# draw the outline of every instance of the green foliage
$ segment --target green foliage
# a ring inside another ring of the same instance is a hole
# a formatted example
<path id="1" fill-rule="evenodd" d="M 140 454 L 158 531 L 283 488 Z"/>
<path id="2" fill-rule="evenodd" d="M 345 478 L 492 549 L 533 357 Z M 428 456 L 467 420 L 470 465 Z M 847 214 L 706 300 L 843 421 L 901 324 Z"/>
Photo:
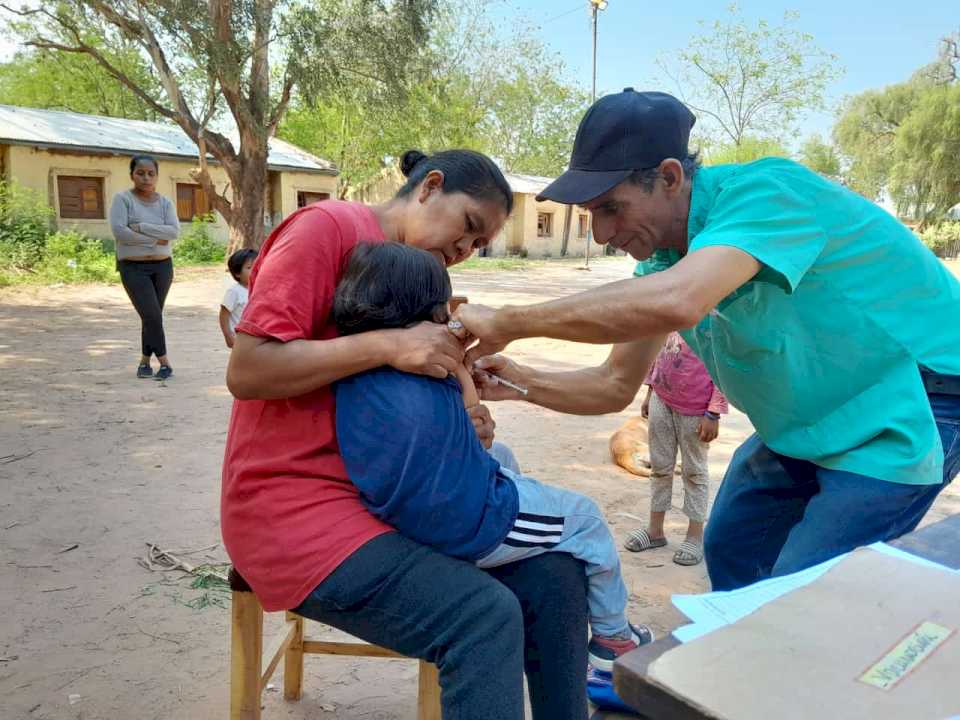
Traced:
<path id="1" fill-rule="evenodd" d="M 29 107 L 63 110 L 106 116 L 154 121 L 161 119 L 157 112 L 125 86 L 118 82 L 89 55 L 56 52 L 39 49 L 29 49 L 18 52 L 9 62 L 0 64 L 0 103 Z M 160 94 L 159 85 L 147 62 L 129 45 L 121 46 L 113 56 L 117 66 L 152 95 Z M 109 52 L 106 47 L 99 47 L 100 52 Z"/>
<path id="2" fill-rule="evenodd" d="M 105 252 L 100 241 L 89 237 L 76 230 L 68 230 L 54 233 L 47 238 L 45 255 L 37 270 L 36 280 L 44 283 L 67 282 L 115 282 L 117 278 L 115 257 Z"/>
<path id="3" fill-rule="evenodd" d="M 772 25 L 763 19 L 754 25 L 747 23 L 735 6 L 731 6 L 726 19 L 700 24 L 704 31 L 671 57 L 659 59 L 660 66 L 678 85 L 681 96 L 694 111 L 707 132 L 716 138 L 739 145 L 749 136 L 782 139 L 791 134 L 802 114 L 824 108 L 825 87 L 842 74 L 835 56 L 819 48 L 811 35 L 795 29 L 796 14 L 786 13 L 782 25 Z"/>
<path id="4" fill-rule="evenodd" d="M 816 172 L 827 177 L 836 178 L 840 176 L 840 159 L 834 147 L 826 142 L 818 135 L 813 135 L 804 142 L 800 150 L 800 162 Z"/>
<path id="5" fill-rule="evenodd" d="M 46 200 L 40 193 L 22 186 L 15 182 L 0 181 L 0 271 L 14 272 L 31 270 L 42 259 L 53 213 Z"/>
<path id="6" fill-rule="evenodd" d="M 918 220 L 923 225 L 942 218 L 952 206 L 960 202 L 960 83 L 947 86 L 933 86 L 923 91 L 912 111 L 904 120 L 897 131 L 893 149 L 893 163 L 890 173 L 890 193 L 897 203 L 900 215 Z"/>
<path id="7" fill-rule="evenodd" d="M 211 236 L 210 227 L 214 220 L 213 213 L 206 215 L 198 215 L 193 218 L 190 225 L 181 235 L 174 245 L 173 252 L 174 259 L 180 263 L 193 265 L 223 263 L 225 259 L 226 247 Z"/>
<path id="8" fill-rule="evenodd" d="M 848 166 L 843 176 L 849 186 L 871 199 L 878 199 L 884 189 L 888 190 L 901 216 L 918 221 L 922 227 L 942 219 L 950 208 L 960 200 L 960 84 L 950 79 L 947 60 L 943 59 L 938 63 L 921 68 L 909 81 L 878 90 L 867 91 L 848 100 L 834 129 L 834 139 Z"/>
<path id="9" fill-rule="evenodd" d="M 939 257 L 957 257 L 960 253 L 960 221 L 944 221 L 936 225 L 930 227 L 923 231 L 920 236 L 922 241 Z"/>
<path id="10" fill-rule="evenodd" d="M 430 150 L 454 147 L 470 147 L 497 157 L 512 172 L 543 175 L 558 175 L 566 166 L 577 125 L 589 102 L 585 92 L 565 81 L 565 67 L 540 42 L 531 39 L 533 30 L 521 24 L 512 36 L 504 37 L 488 18 L 492 0 L 443 1 L 433 24 L 431 41 L 420 50 L 402 98 L 383 92 L 379 83 L 359 78 L 312 103 L 302 98 L 288 114 L 278 133 L 284 139 L 338 163 L 342 195 L 370 181 L 401 152 L 412 147 Z"/>
<path id="11" fill-rule="evenodd" d="M 715 146 L 708 146 L 704 154 L 705 164 L 714 165 L 733 163 L 746 163 L 766 157 L 789 157 L 789 152 L 779 141 L 771 139 L 750 137 L 744 136 L 739 145 L 732 142 L 725 143 Z"/>
<path id="12" fill-rule="evenodd" d="M 844 178 L 848 186 L 870 199 L 877 200 L 883 188 L 887 185 L 894 161 L 894 143 L 897 130 L 916 105 L 923 90 L 923 84 L 912 82 L 889 86 L 882 90 L 871 90 L 846 100 L 832 134 L 837 146 L 850 165 L 844 173 Z"/>

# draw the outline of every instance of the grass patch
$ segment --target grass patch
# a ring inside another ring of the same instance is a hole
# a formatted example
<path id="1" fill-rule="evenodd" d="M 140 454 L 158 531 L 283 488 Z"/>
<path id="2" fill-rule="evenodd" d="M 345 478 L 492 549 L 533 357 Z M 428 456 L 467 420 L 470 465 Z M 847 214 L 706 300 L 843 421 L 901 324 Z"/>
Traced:
<path id="1" fill-rule="evenodd" d="M 511 257 L 494 258 L 482 257 L 473 257 L 450 268 L 450 272 L 455 272 L 467 270 L 490 271 L 523 271 L 529 269 L 534 266 L 534 262 L 526 259 Z"/>

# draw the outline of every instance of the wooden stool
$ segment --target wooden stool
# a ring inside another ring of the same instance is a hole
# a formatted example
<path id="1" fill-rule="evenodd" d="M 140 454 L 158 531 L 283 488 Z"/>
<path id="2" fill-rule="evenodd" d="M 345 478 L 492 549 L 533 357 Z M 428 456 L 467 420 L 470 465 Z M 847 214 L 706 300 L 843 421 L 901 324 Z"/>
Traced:
<path id="1" fill-rule="evenodd" d="M 296 701 L 301 700 L 303 687 L 303 654 L 321 654 L 363 657 L 400 658 L 406 657 L 391 650 L 363 642 L 334 642 L 309 639 L 304 636 L 304 618 L 288 610 L 284 628 L 270 646 L 268 654 L 263 656 L 263 608 L 247 583 L 235 569 L 229 570 L 229 582 L 232 592 L 230 707 L 230 720 L 261 720 L 261 696 L 282 657 L 284 661 L 283 680 L 285 700 Z M 418 720 L 441 720 L 439 683 L 437 669 L 433 664 L 420 660 L 419 665 Z"/>

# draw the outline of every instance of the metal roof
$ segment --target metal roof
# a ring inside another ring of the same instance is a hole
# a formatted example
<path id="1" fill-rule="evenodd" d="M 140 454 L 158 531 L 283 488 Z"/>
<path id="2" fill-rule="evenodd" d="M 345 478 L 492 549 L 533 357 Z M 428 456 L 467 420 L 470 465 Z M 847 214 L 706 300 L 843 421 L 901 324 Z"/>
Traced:
<path id="1" fill-rule="evenodd" d="M 552 178 L 539 176 L 518 174 L 505 172 L 504 176 L 514 193 L 530 194 L 537 195 L 555 180 Z"/>
<path id="2" fill-rule="evenodd" d="M 120 154 L 132 154 L 139 153 L 178 158 L 197 158 L 197 147 L 181 128 L 167 124 L 90 115 L 71 112 L 46 110 L 0 104 L 0 142 L 55 149 L 108 151 Z M 338 171 L 336 165 L 277 138 L 270 138 L 269 144 L 268 168 L 275 170 L 283 169 L 335 175 Z M 238 139 L 231 137 L 235 147 L 239 145 Z"/>

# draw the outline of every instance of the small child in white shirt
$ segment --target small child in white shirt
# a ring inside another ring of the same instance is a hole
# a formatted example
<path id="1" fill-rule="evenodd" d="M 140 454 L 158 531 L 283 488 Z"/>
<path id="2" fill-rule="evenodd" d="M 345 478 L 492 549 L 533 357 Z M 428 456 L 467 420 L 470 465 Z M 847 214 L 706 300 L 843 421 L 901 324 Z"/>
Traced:
<path id="1" fill-rule="evenodd" d="M 235 340 L 235 329 L 241 318 L 243 310 L 248 300 L 248 286 L 251 270 L 258 253 L 252 249 L 242 249 L 233 253 L 228 260 L 228 270 L 236 282 L 227 290 L 221 303 L 219 321 L 227 347 L 233 348 Z"/>

